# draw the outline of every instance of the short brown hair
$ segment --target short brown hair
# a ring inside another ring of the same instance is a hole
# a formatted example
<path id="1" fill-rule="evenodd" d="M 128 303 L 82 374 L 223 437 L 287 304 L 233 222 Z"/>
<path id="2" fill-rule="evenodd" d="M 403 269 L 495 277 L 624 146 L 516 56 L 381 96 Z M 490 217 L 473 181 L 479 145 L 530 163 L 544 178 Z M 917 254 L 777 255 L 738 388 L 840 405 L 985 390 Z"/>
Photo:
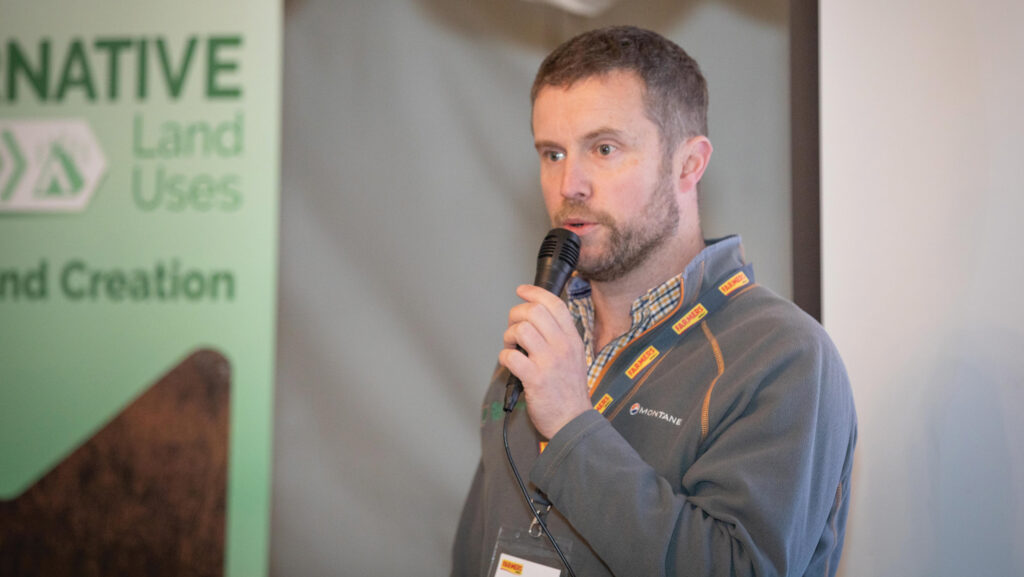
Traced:
<path id="1" fill-rule="evenodd" d="M 531 104 L 535 102 L 539 91 L 546 86 L 569 87 L 578 81 L 620 70 L 636 73 L 644 83 L 644 99 L 647 117 L 658 126 L 665 153 L 669 154 L 685 138 L 707 134 L 707 112 L 708 96 L 706 82 L 697 63 L 678 45 L 654 32 L 630 26 L 614 26 L 583 33 L 567 41 L 553 51 L 541 64 L 531 90 Z"/>

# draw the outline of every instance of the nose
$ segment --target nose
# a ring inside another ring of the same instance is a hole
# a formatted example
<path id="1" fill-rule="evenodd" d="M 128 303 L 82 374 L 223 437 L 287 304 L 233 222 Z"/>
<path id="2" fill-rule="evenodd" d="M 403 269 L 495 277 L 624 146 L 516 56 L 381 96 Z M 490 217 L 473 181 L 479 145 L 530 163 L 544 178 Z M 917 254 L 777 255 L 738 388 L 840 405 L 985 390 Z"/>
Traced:
<path id="1" fill-rule="evenodd" d="M 583 164 L 576 159 L 567 157 L 563 161 L 560 188 L 560 195 L 566 199 L 581 200 L 590 196 L 590 183 L 586 168 Z"/>

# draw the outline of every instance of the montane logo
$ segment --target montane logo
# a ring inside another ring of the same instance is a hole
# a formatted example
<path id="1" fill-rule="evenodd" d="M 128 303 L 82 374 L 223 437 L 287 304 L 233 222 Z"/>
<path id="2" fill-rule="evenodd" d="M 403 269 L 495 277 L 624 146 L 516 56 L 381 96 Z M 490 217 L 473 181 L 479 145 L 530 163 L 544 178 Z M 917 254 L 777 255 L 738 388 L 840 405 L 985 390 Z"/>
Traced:
<path id="1" fill-rule="evenodd" d="M 657 418 L 665 421 L 677 426 L 681 426 L 682 422 L 682 419 L 658 410 L 651 409 L 643 406 L 638 403 L 634 403 L 629 410 L 629 414 L 634 416 L 639 415 Z"/>

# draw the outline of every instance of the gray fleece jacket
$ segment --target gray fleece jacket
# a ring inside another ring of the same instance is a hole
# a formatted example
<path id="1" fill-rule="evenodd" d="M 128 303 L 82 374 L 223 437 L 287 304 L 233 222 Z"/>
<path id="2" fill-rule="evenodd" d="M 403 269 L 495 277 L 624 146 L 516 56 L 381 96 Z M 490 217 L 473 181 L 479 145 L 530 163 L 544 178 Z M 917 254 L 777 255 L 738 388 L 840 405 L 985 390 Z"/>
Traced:
<path id="1" fill-rule="evenodd" d="M 757 284 L 739 293 L 668 350 L 637 387 L 603 414 L 591 409 L 558 431 L 541 454 L 537 444 L 545 440 L 533 427 L 521 405 L 512 414 L 508 439 L 519 470 L 528 473 L 531 490 L 541 490 L 554 506 L 546 521 L 560 542 L 571 542 L 570 560 L 578 576 L 830 576 L 836 573 L 844 536 L 857 423 L 851 390 L 840 356 L 820 325 L 792 304 Z M 497 370 L 485 397 L 482 419 L 482 456 L 463 511 L 453 550 L 453 576 L 485 576 L 492 560 L 499 528 L 526 530 L 532 518 L 508 466 L 502 443 L 502 403 L 508 371 Z M 723 281 L 728 272 L 744 265 L 739 238 L 731 237 L 709 246 L 686 268 L 681 312 L 689 309 L 703 290 Z M 629 345 L 619 355 L 638 356 L 640 346 Z M 661 323 L 674 323 L 682 313 L 675 313 Z"/>

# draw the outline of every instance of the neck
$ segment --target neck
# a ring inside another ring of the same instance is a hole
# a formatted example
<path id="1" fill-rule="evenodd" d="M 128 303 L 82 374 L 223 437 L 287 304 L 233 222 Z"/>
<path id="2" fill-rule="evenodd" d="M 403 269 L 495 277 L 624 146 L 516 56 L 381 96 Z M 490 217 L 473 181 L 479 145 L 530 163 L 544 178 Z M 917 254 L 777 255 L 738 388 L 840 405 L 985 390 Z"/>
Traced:
<path id="1" fill-rule="evenodd" d="M 698 237 L 680 243 L 667 249 L 654 254 L 635 269 L 617 280 L 605 282 L 591 282 L 591 294 L 594 310 L 594 323 L 595 351 L 599 351 L 612 341 L 624 334 L 630 329 L 632 321 L 630 312 L 633 302 L 651 289 L 680 274 L 705 246 L 702 237 Z"/>

